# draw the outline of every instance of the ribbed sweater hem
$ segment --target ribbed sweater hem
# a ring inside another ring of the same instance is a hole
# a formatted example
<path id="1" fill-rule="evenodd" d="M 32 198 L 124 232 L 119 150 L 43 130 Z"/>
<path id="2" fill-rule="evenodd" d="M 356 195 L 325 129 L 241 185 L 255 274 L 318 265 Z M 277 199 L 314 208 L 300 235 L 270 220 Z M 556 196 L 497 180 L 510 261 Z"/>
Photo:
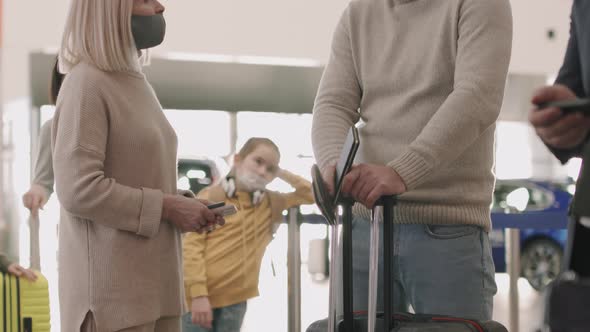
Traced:
<path id="1" fill-rule="evenodd" d="M 441 225 L 474 225 L 482 227 L 488 233 L 492 228 L 491 223 L 490 210 L 489 206 L 481 205 L 437 205 L 420 203 L 406 202 L 401 201 L 394 208 L 394 223 L 399 224 L 418 224 Z M 364 219 L 370 220 L 371 216 L 370 210 L 360 204 L 356 204 L 353 209 L 353 214 Z"/>

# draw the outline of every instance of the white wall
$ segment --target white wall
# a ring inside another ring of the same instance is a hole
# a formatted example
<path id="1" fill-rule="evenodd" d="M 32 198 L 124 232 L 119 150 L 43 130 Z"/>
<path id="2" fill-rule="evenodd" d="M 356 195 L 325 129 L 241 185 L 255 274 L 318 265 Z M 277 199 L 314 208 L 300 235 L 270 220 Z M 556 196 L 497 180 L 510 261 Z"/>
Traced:
<path id="1" fill-rule="evenodd" d="M 536 74 L 545 73 L 549 75 L 554 75 L 562 64 L 563 57 L 569 36 L 571 4 L 572 0 L 511 0 L 514 19 L 514 36 L 511 72 Z M 555 40 L 548 40 L 547 35 L 548 29 L 554 29 L 556 33 Z"/>

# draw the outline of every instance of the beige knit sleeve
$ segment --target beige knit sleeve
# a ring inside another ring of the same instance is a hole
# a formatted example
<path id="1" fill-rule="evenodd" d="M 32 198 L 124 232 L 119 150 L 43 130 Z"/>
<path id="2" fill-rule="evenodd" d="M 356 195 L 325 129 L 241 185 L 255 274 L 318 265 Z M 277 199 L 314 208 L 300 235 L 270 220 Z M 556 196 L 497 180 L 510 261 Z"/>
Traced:
<path id="1" fill-rule="evenodd" d="M 305 204 L 313 204 L 315 200 L 312 191 L 312 186 L 310 182 L 304 178 L 290 172 L 284 169 L 280 175 L 280 178 L 292 186 L 295 190 L 294 192 L 286 193 L 278 193 L 279 198 L 280 196 L 278 207 L 281 212 L 286 209 L 297 206 Z"/>
<path id="2" fill-rule="evenodd" d="M 403 154 L 388 164 L 398 172 L 410 190 L 418 186 L 437 168 L 449 164 L 455 160 L 497 121 L 502 103 L 512 44 L 512 18 L 509 0 L 465 0 L 460 13 L 458 44 L 453 91 L 431 119 L 416 139 Z"/>
<path id="3" fill-rule="evenodd" d="M 43 124 L 40 130 L 38 142 L 37 156 L 35 160 L 34 169 L 34 175 L 32 183 L 42 186 L 46 190 L 48 199 L 53 192 L 54 184 L 54 176 L 52 160 L 51 143 L 51 135 L 52 119 Z"/>
<path id="4" fill-rule="evenodd" d="M 323 169 L 327 166 L 337 161 L 349 128 L 360 119 L 359 109 L 362 92 L 356 70 L 352 52 L 349 27 L 350 7 L 344 12 L 337 26 L 333 37 L 330 57 L 323 74 L 315 101 L 313 112 L 312 129 L 312 143 L 315 157 L 320 168 Z"/>
<path id="5" fill-rule="evenodd" d="M 163 191 L 146 188 L 134 188 L 120 184 L 114 179 L 105 176 L 104 166 L 108 136 L 108 109 L 100 91 L 101 84 L 109 84 L 109 82 L 96 83 L 84 77 L 78 77 L 78 81 L 69 80 L 62 90 L 53 126 L 54 148 L 54 169 L 57 195 L 62 206 L 68 213 L 105 226 L 147 237 L 153 237 L 158 233 L 162 211 Z"/>
<path id="6" fill-rule="evenodd" d="M 207 243 L 207 233 L 201 234 L 192 232 L 186 233 L 183 237 L 183 266 L 185 293 L 187 297 L 187 302 L 189 306 L 192 299 L 208 295 L 207 280 L 207 267 L 205 258 Z M 207 200 L 211 199 L 208 188 L 204 188 L 197 196 L 198 199 L 203 199 Z"/>

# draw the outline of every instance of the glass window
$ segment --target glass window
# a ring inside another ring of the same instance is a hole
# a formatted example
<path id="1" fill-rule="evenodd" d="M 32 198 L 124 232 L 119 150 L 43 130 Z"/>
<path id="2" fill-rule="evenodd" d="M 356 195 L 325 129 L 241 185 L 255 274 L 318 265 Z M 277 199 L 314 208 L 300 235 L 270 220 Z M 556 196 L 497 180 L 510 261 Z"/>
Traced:
<path id="1" fill-rule="evenodd" d="M 179 158 L 208 156 L 213 157 L 220 157 L 228 155 L 230 150 L 229 113 L 220 111 L 198 111 L 176 110 L 165 110 L 166 116 L 177 134 L 178 140 L 178 154 Z"/>

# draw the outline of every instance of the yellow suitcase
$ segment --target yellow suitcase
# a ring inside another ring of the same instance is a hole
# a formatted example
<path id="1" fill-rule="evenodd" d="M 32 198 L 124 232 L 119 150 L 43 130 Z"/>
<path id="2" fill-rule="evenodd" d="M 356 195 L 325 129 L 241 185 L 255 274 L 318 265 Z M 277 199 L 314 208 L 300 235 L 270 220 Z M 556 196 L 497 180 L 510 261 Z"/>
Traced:
<path id="1" fill-rule="evenodd" d="M 36 282 L 30 282 L 5 273 L 0 273 L 0 329 L 5 332 L 50 332 L 50 310 L 49 301 L 48 282 L 40 273 L 36 272 L 38 278 Z"/>

